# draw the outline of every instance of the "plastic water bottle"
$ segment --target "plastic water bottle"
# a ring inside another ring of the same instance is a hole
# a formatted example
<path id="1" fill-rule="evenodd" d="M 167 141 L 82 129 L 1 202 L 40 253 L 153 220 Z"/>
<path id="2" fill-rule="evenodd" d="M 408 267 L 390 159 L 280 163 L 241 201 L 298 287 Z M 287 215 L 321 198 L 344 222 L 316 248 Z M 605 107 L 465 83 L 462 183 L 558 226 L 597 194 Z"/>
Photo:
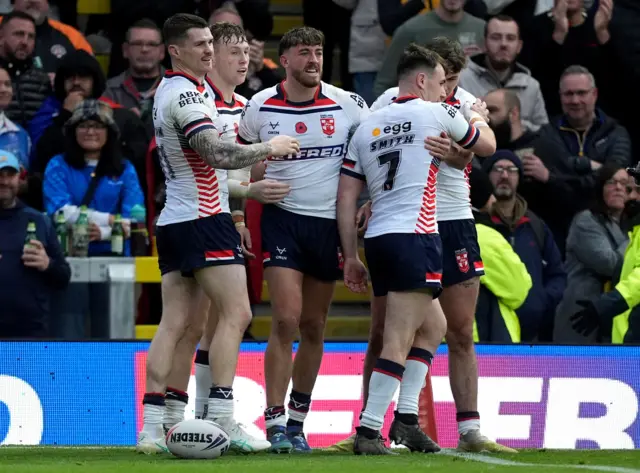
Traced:
<path id="1" fill-rule="evenodd" d="M 111 236 L 111 253 L 115 256 L 122 256 L 124 251 L 124 229 L 122 223 L 122 219 L 120 214 L 116 214 L 114 220 Z"/>
<path id="2" fill-rule="evenodd" d="M 131 237 L 130 235 L 131 252 L 132 256 L 147 256 L 148 246 L 148 234 L 146 226 L 146 210 L 142 205 L 136 204 L 131 211 Z"/>
<path id="3" fill-rule="evenodd" d="M 89 224 L 88 219 L 88 210 L 86 206 L 81 206 L 79 216 L 74 226 L 73 237 L 73 254 L 77 257 L 87 257 L 88 253 L 89 239 L 89 232 L 88 228 Z"/>

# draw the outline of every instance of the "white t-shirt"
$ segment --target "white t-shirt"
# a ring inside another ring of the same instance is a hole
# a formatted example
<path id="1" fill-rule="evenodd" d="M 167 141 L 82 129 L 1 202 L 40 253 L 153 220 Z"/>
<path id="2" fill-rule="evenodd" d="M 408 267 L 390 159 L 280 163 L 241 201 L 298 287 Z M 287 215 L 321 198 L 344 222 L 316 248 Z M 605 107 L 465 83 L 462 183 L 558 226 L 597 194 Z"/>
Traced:
<path id="1" fill-rule="evenodd" d="M 470 200 L 469 174 L 472 168 L 471 162 L 464 170 L 454 168 L 442 162 L 438 176 L 438 221 L 448 221 L 473 219 Z M 476 97 L 460 87 L 456 87 L 452 94 L 446 98 L 444 102 L 458 109 L 465 103 L 475 104 Z M 392 103 L 398 95 L 399 87 L 393 87 L 381 94 L 371 107 L 372 112 L 378 110 Z"/>
<path id="2" fill-rule="evenodd" d="M 213 169 L 189 144 L 189 139 L 203 130 L 216 129 L 218 115 L 211 92 L 194 78 L 179 72 L 167 71 L 156 92 L 154 101 L 153 118 L 158 156 L 165 176 L 166 188 L 166 201 L 157 223 L 160 226 L 202 218 L 229 211 L 226 181 L 226 171 Z"/>
<path id="3" fill-rule="evenodd" d="M 414 96 L 397 98 L 392 104 L 373 113 L 359 126 L 351 141 L 342 169 L 343 174 L 366 180 L 372 200 L 372 215 L 364 238 L 368 238 L 391 233 L 437 233 L 436 192 L 437 175 L 441 166 L 440 161 L 424 149 L 424 140 L 430 136 L 439 136 L 443 131 L 464 148 L 472 147 L 478 139 L 479 131 L 467 122 L 455 108 L 443 103 L 428 103 Z"/>
<path id="4" fill-rule="evenodd" d="M 337 190 L 341 165 L 346 152 L 349 139 L 362 119 L 369 114 L 368 106 L 360 96 L 325 83 L 321 83 L 313 100 L 303 103 L 293 103 L 288 100 L 282 83 L 258 93 L 248 102 L 240 120 L 238 139 L 241 143 L 266 142 L 280 134 L 291 136 L 299 140 L 301 149 L 299 155 L 268 158 L 265 177 L 287 183 L 290 187 L 290 192 L 278 206 L 293 213 L 330 219 L 336 219 Z"/>

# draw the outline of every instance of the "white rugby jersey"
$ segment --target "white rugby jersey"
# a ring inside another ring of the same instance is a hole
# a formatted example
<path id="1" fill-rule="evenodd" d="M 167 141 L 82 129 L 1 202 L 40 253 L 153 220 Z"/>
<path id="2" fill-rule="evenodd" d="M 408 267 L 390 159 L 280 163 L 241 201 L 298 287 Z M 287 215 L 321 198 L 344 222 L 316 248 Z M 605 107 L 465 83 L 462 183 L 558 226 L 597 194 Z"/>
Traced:
<path id="1" fill-rule="evenodd" d="M 438 176 L 438 209 L 438 221 L 445 221 L 469 219 L 473 219 L 470 200 L 469 174 L 472 168 L 471 162 L 463 171 L 452 167 L 442 162 Z M 444 102 L 458 109 L 465 103 L 475 104 L 476 97 L 460 87 L 456 87 Z M 372 105 L 371 110 L 375 111 L 388 105 L 394 101 L 398 94 L 398 87 L 394 87 L 384 91 Z"/>
<path id="2" fill-rule="evenodd" d="M 424 149 L 424 140 L 430 136 L 438 136 L 444 131 L 463 148 L 471 148 L 478 139 L 479 131 L 472 125 L 454 108 L 444 103 L 428 103 L 414 96 L 398 97 L 392 104 L 373 113 L 359 126 L 351 141 L 341 172 L 346 175 L 366 180 L 372 200 L 372 215 L 364 238 L 368 238 L 391 233 L 437 233 L 436 191 L 437 187 L 437 175 L 441 166 L 440 161 Z"/>
<path id="3" fill-rule="evenodd" d="M 210 216 L 229 211 L 226 183 L 226 171 L 214 169 L 189 146 L 189 139 L 201 131 L 215 128 L 218 117 L 212 93 L 196 79 L 181 72 L 167 71 L 155 94 L 153 117 L 158 156 L 165 176 L 166 188 L 166 201 L 157 223 L 161 226 Z"/>
<path id="4" fill-rule="evenodd" d="M 234 93 L 231 102 L 225 102 L 222 94 L 209 77 L 207 76 L 205 81 L 208 92 L 212 94 L 218 117 L 214 124 L 219 133 L 221 139 L 225 141 L 231 141 L 235 142 L 237 137 L 240 116 L 247 101 L 245 97 Z M 229 170 L 223 169 L 217 169 L 216 172 L 221 191 L 224 195 L 224 200 L 228 203 L 229 193 L 228 186 Z M 251 166 L 243 169 L 244 174 L 250 174 Z"/>
<path id="5" fill-rule="evenodd" d="M 302 103 L 293 103 L 287 100 L 283 82 L 253 96 L 246 106 L 239 124 L 238 141 L 245 144 L 268 141 L 279 134 L 288 135 L 300 141 L 300 153 L 294 156 L 268 158 L 265 177 L 287 183 L 290 187 L 290 192 L 278 206 L 293 213 L 332 219 L 336 219 L 336 208 L 337 190 L 341 165 L 346 152 L 349 139 L 360 122 L 370 111 L 361 96 L 322 82 L 318 88 L 314 100 Z"/>

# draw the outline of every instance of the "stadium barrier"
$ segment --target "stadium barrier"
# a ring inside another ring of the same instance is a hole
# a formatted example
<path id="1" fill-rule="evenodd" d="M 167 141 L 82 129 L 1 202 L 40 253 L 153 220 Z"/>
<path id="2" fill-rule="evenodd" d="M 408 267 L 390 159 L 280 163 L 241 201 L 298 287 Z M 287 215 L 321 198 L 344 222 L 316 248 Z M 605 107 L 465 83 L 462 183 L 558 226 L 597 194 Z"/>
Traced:
<path id="1" fill-rule="evenodd" d="M 577 448 L 628 449 L 640 447 L 640 421 L 638 417 L 638 401 L 640 394 L 640 346 L 581 347 L 508 345 L 478 345 L 479 380 L 479 408 L 483 430 L 487 435 L 515 448 Z M 78 445 L 133 446 L 142 420 L 141 400 L 144 391 L 147 342 L 7 342 L 0 342 L 0 443 L 30 445 Z M 313 447 L 327 446 L 352 434 L 361 408 L 361 373 L 366 345 L 361 343 L 327 343 L 320 373 L 313 395 L 312 409 L 304 426 Z M 234 388 L 237 419 L 256 433 L 263 432 L 265 402 L 263 364 L 265 344 L 249 343 L 242 346 Z M 422 423 L 435 419 L 440 445 L 453 448 L 457 442 L 455 410 L 449 386 L 446 345 L 437 352 L 432 371 L 433 403 L 422 402 Z M 195 383 L 192 375 L 189 387 L 190 401 L 186 416 L 193 417 Z M 386 426 L 390 426 L 393 404 L 387 413 Z"/>

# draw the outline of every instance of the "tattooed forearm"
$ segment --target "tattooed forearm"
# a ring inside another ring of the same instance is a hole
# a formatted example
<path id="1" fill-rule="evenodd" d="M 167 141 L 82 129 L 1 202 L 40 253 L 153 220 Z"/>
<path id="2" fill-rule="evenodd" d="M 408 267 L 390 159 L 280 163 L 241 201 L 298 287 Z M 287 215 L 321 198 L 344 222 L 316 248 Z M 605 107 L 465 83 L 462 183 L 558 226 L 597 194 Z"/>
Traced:
<path id="1" fill-rule="evenodd" d="M 245 199 L 241 198 L 231 198 L 233 197 L 229 198 L 229 207 L 231 212 L 237 211 L 241 211 L 244 212 L 245 208 Z"/>
<path id="2" fill-rule="evenodd" d="M 249 166 L 262 160 L 271 154 L 271 145 L 268 143 L 260 143 L 249 145 L 241 145 L 237 143 L 220 140 L 217 130 L 204 130 L 189 139 L 189 144 L 211 167 L 222 169 L 237 169 Z"/>

